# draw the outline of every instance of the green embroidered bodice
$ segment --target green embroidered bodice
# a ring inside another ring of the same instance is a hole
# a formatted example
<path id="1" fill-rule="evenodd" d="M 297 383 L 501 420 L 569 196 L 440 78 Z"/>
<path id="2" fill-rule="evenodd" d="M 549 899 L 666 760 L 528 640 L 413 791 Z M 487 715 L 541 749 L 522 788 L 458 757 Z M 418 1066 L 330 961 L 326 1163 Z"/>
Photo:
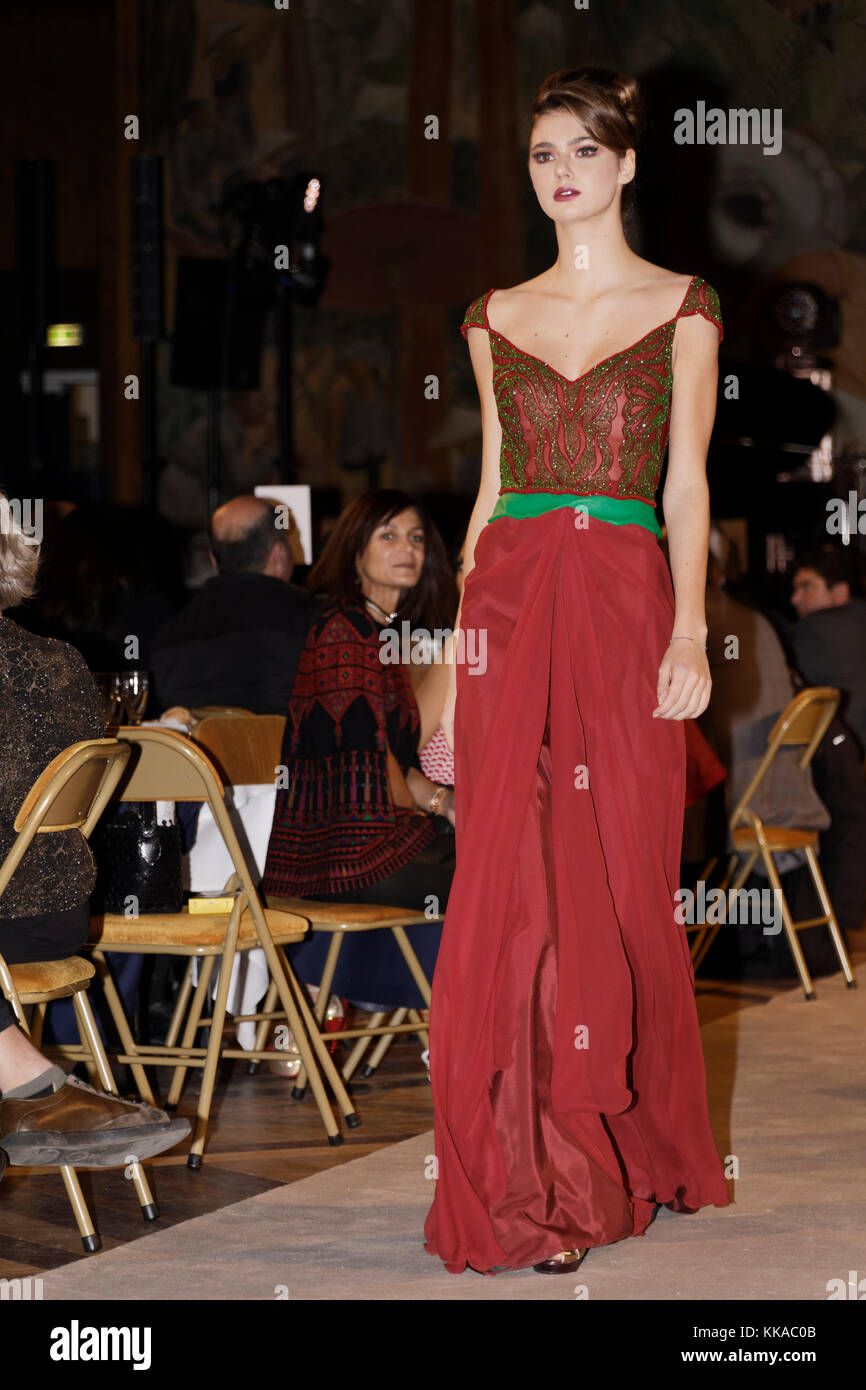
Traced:
<path id="1" fill-rule="evenodd" d="M 677 313 L 625 349 L 612 354 L 572 381 L 489 326 L 487 308 L 493 289 L 471 303 L 460 327 L 465 338 L 473 325 L 488 331 L 493 365 L 493 385 L 502 432 L 500 463 L 501 496 L 491 520 L 500 515 L 535 515 L 554 506 L 587 502 L 588 511 L 596 510 L 587 499 L 606 499 L 598 514 L 609 520 L 641 524 L 658 533 L 653 507 L 669 429 L 672 380 L 671 352 L 677 320 L 699 312 L 723 331 L 717 292 L 699 276 L 693 276 Z"/>

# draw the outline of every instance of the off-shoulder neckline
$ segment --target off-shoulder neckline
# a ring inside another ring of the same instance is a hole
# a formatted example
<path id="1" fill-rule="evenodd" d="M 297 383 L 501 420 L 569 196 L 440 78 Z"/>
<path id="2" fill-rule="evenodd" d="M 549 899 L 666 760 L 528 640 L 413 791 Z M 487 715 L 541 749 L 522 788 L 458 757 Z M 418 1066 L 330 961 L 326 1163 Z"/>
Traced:
<path id="1" fill-rule="evenodd" d="M 697 275 L 692 275 L 677 311 L 674 316 L 657 325 L 633 343 L 601 359 L 586 371 L 574 378 L 568 378 L 547 362 L 522 348 L 497 330 L 493 330 L 489 322 L 487 308 L 490 297 L 496 291 L 496 287 L 490 289 L 484 297 L 482 307 L 485 329 L 494 336 L 506 343 L 520 355 L 531 359 L 544 366 L 556 376 L 569 385 L 575 385 L 592 375 L 602 367 L 640 346 L 649 338 L 667 328 L 679 319 L 695 284 L 701 277 Z"/>

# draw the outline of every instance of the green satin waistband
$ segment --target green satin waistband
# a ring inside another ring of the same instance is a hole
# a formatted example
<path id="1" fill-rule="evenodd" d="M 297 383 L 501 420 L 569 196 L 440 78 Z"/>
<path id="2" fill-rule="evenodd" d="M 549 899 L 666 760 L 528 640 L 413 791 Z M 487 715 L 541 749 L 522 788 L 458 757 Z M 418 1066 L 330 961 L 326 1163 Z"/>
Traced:
<path id="1" fill-rule="evenodd" d="M 583 507 L 587 514 L 616 525 L 634 524 L 642 526 L 656 536 L 663 534 L 652 506 L 640 500 L 597 495 L 557 494 L 538 492 L 529 493 L 503 492 L 499 497 L 493 512 L 488 519 L 488 523 L 500 517 L 507 516 L 515 518 L 533 517 L 561 507 Z"/>

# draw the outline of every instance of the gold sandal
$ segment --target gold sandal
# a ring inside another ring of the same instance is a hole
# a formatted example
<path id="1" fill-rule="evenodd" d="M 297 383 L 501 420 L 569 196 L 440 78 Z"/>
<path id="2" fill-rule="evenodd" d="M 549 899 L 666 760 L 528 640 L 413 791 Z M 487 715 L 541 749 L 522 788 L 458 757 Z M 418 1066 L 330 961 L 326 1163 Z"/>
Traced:
<path id="1" fill-rule="evenodd" d="M 532 1266 L 534 1272 L 555 1274 L 571 1272 L 577 1269 L 585 1257 L 588 1250 L 572 1249 L 563 1251 L 548 1259 Z"/>

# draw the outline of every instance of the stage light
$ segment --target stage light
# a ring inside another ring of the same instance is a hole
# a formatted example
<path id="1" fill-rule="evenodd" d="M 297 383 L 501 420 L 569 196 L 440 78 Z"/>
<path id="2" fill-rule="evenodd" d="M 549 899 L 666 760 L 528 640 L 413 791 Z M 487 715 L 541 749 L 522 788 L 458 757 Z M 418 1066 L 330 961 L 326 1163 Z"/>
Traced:
<path id="1" fill-rule="evenodd" d="M 50 348 L 60 348 L 79 347 L 83 344 L 84 334 L 83 325 L 79 323 L 56 323 L 47 325 L 46 332 L 45 345 Z"/>

